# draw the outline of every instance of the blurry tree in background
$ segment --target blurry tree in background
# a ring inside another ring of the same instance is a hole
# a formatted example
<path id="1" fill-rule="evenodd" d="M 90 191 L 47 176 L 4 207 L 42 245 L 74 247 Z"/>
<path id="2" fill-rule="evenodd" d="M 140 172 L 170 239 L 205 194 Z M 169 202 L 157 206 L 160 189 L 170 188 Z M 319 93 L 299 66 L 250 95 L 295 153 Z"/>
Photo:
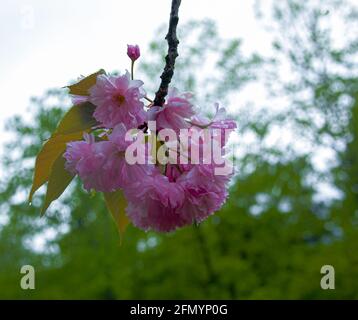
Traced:
<path id="1" fill-rule="evenodd" d="M 239 39 L 221 39 L 213 21 L 193 22 L 180 26 L 180 54 L 173 83 L 180 89 L 198 92 L 197 103 L 209 106 L 204 110 L 213 111 L 209 103 L 219 99 L 233 110 L 238 118 L 239 133 L 234 142 L 237 150 L 237 176 L 232 186 L 229 200 L 222 210 L 197 227 L 185 228 L 170 234 L 147 233 L 129 226 L 121 247 L 114 223 L 96 194 L 89 198 L 77 179 L 60 200 L 53 204 L 45 218 L 39 218 L 39 207 L 44 194 L 36 195 L 31 206 L 25 202 L 31 182 L 34 159 L 42 144 L 49 136 L 69 103 L 62 91 L 50 90 L 43 97 L 32 99 L 30 112 L 35 114 L 31 122 L 16 116 L 8 125 L 14 139 L 7 144 L 2 165 L 5 169 L 0 186 L 0 298 L 79 298 L 99 299 L 150 298 L 236 298 L 240 299 L 269 298 L 358 298 L 358 98 L 357 57 L 358 39 L 353 31 L 357 29 L 357 9 L 345 1 L 308 1 L 286 0 L 272 2 L 270 11 L 262 10 L 262 5 L 257 1 L 258 24 L 270 21 L 269 32 L 273 39 L 272 55 L 244 54 Z M 158 86 L 166 43 L 158 36 L 150 45 L 151 56 L 142 59 L 136 75 L 154 86 L 148 90 L 151 94 Z M 255 96 L 243 106 L 234 101 L 246 87 L 260 82 L 267 91 L 266 105 L 255 105 Z M 36 268 L 36 290 L 23 291 L 20 287 L 20 266 L 30 264 Z M 321 267 L 327 264 L 334 265 L 336 273 L 336 289 L 324 291 L 320 287 Z M 337 36 L 332 28 L 332 19 L 348 31 Z M 157 33 L 164 35 L 164 29 Z"/>

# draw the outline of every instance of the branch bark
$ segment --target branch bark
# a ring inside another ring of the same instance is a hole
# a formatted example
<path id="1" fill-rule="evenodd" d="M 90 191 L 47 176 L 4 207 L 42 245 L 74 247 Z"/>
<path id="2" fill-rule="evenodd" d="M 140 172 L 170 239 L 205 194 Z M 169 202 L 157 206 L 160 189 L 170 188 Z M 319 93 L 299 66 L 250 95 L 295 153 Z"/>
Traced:
<path id="1" fill-rule="evenodd" d="M 179 42 L 176 33 L 177 26 L 179 19 L 178 13 L 181 0 L 172 0 L 171 9 L 168 32 L 165 38 L 168 43 L 168 51 L 167 55 L 165 59 L 166 63 L 163 71 L 161 77 L 161 83 L 159 88 L 155 95 L 154 104 L 156 106 L 163 106 L 166 96 L 168 92 L 168 88 L 174 73 L 175 61 L 178 55 L 177 49 Z"/>

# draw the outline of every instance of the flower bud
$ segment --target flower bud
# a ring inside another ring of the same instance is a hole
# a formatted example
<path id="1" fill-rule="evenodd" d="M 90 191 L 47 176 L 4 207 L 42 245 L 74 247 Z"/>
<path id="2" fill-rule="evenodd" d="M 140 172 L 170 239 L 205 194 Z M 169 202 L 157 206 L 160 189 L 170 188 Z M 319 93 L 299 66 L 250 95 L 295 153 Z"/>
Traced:
<path id="1" fill-rule="evenodd" d="M 136 60 L 140 57 L 140 49 L 138 45 L 127 45 L 127 54 L 130 59 L 134 62 Z"/>

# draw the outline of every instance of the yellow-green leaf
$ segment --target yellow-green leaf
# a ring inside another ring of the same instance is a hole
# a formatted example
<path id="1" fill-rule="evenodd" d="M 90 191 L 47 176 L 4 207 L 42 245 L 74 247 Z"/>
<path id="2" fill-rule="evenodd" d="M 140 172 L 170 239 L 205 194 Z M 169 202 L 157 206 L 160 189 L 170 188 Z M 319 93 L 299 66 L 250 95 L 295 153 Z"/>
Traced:
<path id="1" fill-rule="evenodd" d="M 125 209 L 127 205 L 127 203 L 122 191 L 121 190 L 117 190 L 117 191 L 109 193 L 104 193 L 104 196 L 107 208 L 110 212 L 115 221 L 118 228 L 121 239 L 127 226 L 129 222 L 128 218 L 125 213 Z"/>
<path id="2" fill-rule="evenodd" d="M 46 142 L 37 156 L 35 164 L 33 183 L 29 196 L 29 200 L 31 203 L 33 195 L 49 178 L 52 167 L 56 159 L 61 155 L 62 155 L 66 147 L 66 143 L 76 140 L 80 140 L 83 135 L 82 131 L 66 135 L 57 135 L 52 137 Z"/>
<path id="3" fill-rule="evenodd" d="M 59 197 L 64 191 L 73 179 L 74 175 L 70 174 L 65 168 L 65 160 L 62 153 L 55 161 L 52 167 L 51 173 L 48 182 L 47 189 L 44 206 L 41 211 L 41 215 L 43 215 L 51 203 Z"/>
<path id="4" fill-rule="evenodd" d="M 98 124 L 98 122 L 93 118 L 93 114 L 96 106 L 89 102 L 85 102 L 80 104 L 73 106 L 64 116 L 58 125 L 54 135 L 61 134 L 71 134 L 80 131 L 84 131 Z"/>
<path id="5" fill-rule="evenodd" d="M 93 118 L 93 113 L 95 109 L 94 105 L 88 102 L 84 102 L 84 103 L 74 106 L 68 111 L 60 122 L 55 132 L 50 139 L 46 142 L 36 159 L 33 185 L 30 192 L 29 201 L 31 202 L 34 192 L 44 184 L 48 180 L 52 166 L 57 157 L 64 152 L 67 143 L 71 141 L 81 140 L 83 136 L 83 133 L 99 123 Z"/>
<path id="6" fill-rule="evenodd" d="M 102 69 L 80 80 L 79 82 L 69 86 L 67 87 L 70 89 L 69 93 L 71 94 L 84 96 L 88 96 L 89 94 L 89 90 L 92 86 L 96 84 L 96 80 L 98 75 L 103 74 L 106 72 Z"/>

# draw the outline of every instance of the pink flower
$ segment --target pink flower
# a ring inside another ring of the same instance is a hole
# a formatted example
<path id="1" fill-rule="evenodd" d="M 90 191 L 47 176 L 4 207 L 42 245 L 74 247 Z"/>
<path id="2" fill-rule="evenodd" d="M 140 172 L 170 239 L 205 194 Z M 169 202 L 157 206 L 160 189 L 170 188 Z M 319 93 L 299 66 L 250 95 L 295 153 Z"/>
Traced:
<path id="1" fill-rule="evenodd" d="M 232 175 L 215 175 L 215 165 L 206 165 L 200 164 L 198 165 L 187 166 L 191 169 L 183 173 L 177 180 L 182 186 L 185 191 L 185 201 L 182 208 L 181 207 L 182 212 L 189 212 L 197 224 L 201 222 L 221 208 L 225 202 L 228 195 L 227 186 Z"/>
<path id="2" fill-rule="evenodd" d="M 209 185 L 203 186 L 196 184 L 188 183 L 185 187 L 185 191 L 186 199 L 181 210 L 184 212 L 190 212 L 193 217 L 195 217 L 195 222 L 200 223 L 220 209 L 225 202 L 228 194 L 226 188 L 220 189 L 213 185 Z"/>
<path id="3" fill-rule="evenodd" d="M 76 105 L 83 103 L 87 101 L 88 101 L 88 97 L 86 96 L 75 95 L 71 95 L 72 101 L 73 104 Z"/>
<path id="4" fill-rule="evenodd" d="M 205 129 L 205 128 L 212 129 L 212 134 L 214 139 L 217 140 L 219 134 L 220 136 L 220 142 L 222 147 L 224 147 L 228 141 L 229 135 L 233 130 L 237 128 L 236 121 L 232 120 L 233 119 L 228 119 L 226 111 L 223 107 L 220 108 L 218 102 L 215 105 L 216 112 L 213 118 L 211 119 L 201 115 L 196 115 L 190 120 L 194 130 L 195 127 Z"/>
<path id="5" fill-rule="evenodd" d="M 145 105 L 140 101 L 145 95 L 145 94 L 141 87 L 144 83 L 139 80 L 131 80 L 128 70 L 123 76 L 98 75 L 96 84 L 89 90 L 90 94 L 89 101 L 93 103 L 97 107 L 94 113 L 94 117 L 104 126 L 108 128 L 113 128 L 118 124 L 123 123 L 128 128 L 135 128 L 142 124 L 146 117 L 143 107 Z"/>
<path id="6" fill-rule="evenodd" d="M 64 158 L 66 159 L 65 167 L 69 172 L 73 174 L 77 174 L 77 167 L 80 161 L 85 158 L 89 157 L 92 153 L 92 146 L 95 141 L 93 136 L 86 133 L 84 135 L 84 141 L 74 141 L 67 144 L 67 148 L 64 154 Z"/>
<path id="7" fill-rule="evenodd" d="M 134 225 L 144 230 L 154 230 L 160 232 L 167 232 L 188 224 L 192 222 L 190 216 L 180 214 L 179 208 L 181 207 L 184 201 L 184 192 L 180 185 L 169 182 L 168 178 L 158 173 L 151 176 L 147 176 L 140 181 L 135 182 L 123 190 L 129 202 L 126 210 L 128 216 Z"/>
<path id="8" fill-rule="evenodd" d="M 127 54 L 130 59 L 134 62 L 136 60 L 140 57 L 140 49 L 138 45 L 127 45 Z"/>
<path id="9" fill-rule="evenodd" d="M 209 166 L 198 165 L 185 167 L 167 165 L 166 175 L 162 175 L 158 170 L 151 176 L 147 176 L 141 181 L 136 182 L 124 189 L 126 195 L 129 200 L 127 210 L 127 214 L 135 226 L 145 230 L 153 230 L 161 232 L 168 232 L 180 227 L 202 221 L 221 207 L 225 201 L 227 196 L 227 183 L 231 177 L 215 176 L 213 168 Z"/>
<path id="10" fill-rule="evenodd" d="M 112 177 L 112 179 L 118 180 L 118 185 L 122 188 L 134 181 L 141 181 L 145 175 L 148 175 L 152 173 L 154 166 L 149 164 L 148 160 L 149 154 L 149 148 L 147 144 L 142 144 L 140 148 L 137 148 L 137 152 L 143 156 L 143 164 L 129 164 L 125 157 L 125 153 L 127 148 L 133 141 L 125 141 L 125 136 L 127 132 L 126 127 L 122 124 L 115 126 L 112 132 L 108 137 L 109 143 L 113 146 L 115 154 L 117 155 L 116 164 L 118 168 L 118 172 L 119 176 Z"/>
<path id="11" fill-rule="evenodd" d="M 64 157 L 66 160 L 65 168 L 74 174 L 78 174 L 82 181 L 86 190 L 96 189 L 96 191 L 109 192 L 113 191 L 119 188 L 118 179 L 113 179 L 113 177 L 118 176 L 118 170 L 115 165 L 114 152 L 113 145 L 105 141 L 95 142 L 94 137 L 86 134 L 85 137 L 85 141 L 76 141 L 68 143 Z"/>
<path id="12" fill-rule="evenodd" d="M 149 109 L 148 114 L 148 119 L 156 122 L 157 130 L 169 128 L 179 132 L 179 129 L 188 128 L 189 126 L 187 120 L 195 114 L 193 110 L 193 106 L 191 102 L 190 103 L 191 94 L 187 93 L 179 94 L 176 88 L 170 88 L 168 96 L 166 103 L 162 107 L 158 106 L 154 106 Z"/>
<path id="13" fill-rule="evenodd" d="M 126 147 L 131 143 L 124 140 L 127 129 L 122 125 L 118 125 L 113 131 L 106 141 L 95 142 L 93 136 L 85 135 L 85 141 L 75 141 L 68 144 L 64 156 L 66 160 L 66 169 L 74 174 L 78 174 L 82 181 L 86 190 L 93 189 L 102 192 L 111 192 L 123 187 L 133 181 L 141 181 L 144 175 L 150 174 L 152 169 L 149 165 L 128 164 L 125 158 L 125 153 Z"/>

